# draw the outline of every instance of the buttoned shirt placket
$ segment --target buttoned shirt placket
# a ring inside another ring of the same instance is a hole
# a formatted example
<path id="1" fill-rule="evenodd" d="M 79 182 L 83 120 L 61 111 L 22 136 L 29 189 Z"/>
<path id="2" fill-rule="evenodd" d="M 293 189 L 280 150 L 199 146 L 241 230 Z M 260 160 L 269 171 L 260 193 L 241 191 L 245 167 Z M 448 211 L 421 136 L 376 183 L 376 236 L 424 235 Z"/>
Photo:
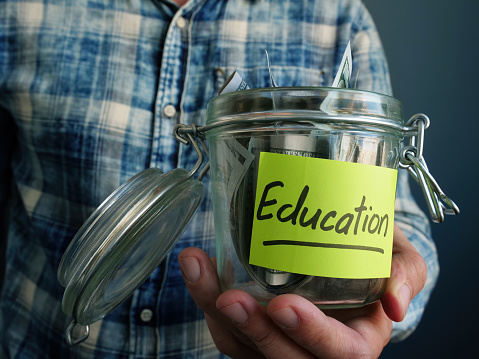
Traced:
<path id="1" fill-rule="evenodd" d="M 173 129 L 180 120 L 181 114 L 181 100 L 187 73 L 188 45 L 189 18 L 199 1 L 192 1 L 188 5 L 178 10 L 172 19 L 167 31 L 162 51 L 161 60 L 153 121 L 152 140 L 152 147 L 150 163 L 150 167 L 156 167 L 162 169 L 165 173 L 177 167 L 178 161 L 178 144 L 173 135 Z M 161 320 L 158 308 L 160 304 L 163 282 L 167 272 L 169 255 L 164 261 L 147 280 L 147 281 L 134 292 L 131 304 L 130 319 L 130 358 L 137 358 L 158 357 L 161 346 L 159 328 Z"/>

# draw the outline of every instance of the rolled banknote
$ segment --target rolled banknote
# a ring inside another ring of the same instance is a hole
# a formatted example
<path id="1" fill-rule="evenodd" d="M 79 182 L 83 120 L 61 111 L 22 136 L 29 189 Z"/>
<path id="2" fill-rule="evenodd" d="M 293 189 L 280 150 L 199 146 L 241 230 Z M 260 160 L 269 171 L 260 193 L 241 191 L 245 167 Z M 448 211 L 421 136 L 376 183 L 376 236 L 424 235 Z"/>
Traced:
<path id="1" fill-rule="evenodd" d="M 222 88 L 221 89 L 220 88 L 219 95 L 231 92 L 245 90 L 245 89 L 249 89 L 249 87 L 239 74 L 237 71 L 234 71 L 226 81 Z"/>

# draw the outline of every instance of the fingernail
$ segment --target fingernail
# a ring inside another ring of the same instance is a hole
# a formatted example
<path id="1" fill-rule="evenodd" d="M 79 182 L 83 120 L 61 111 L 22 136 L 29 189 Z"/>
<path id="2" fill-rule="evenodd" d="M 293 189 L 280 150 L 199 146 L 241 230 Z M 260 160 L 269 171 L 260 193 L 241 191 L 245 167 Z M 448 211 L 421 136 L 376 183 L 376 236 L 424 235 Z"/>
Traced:
<path id="1" fill-rule="evenodd" d="M 294 328 L 298 326 L 299 322 L 299 318 L 294 310 L 290 307 L 287 307 L 280 309 L 271 313 L 270 315 L 272 318 L 274 320 L 283 326 L 287 328 Z"/>
<path id="2" fill-rule="evenodd" d="M 242 305 L 238 302 L 236 302 L 236 303 L 220 309 L 222 313 L 226 315 L 228 317 L 234 322 L 238 324 L 244 324 L 246 323 L 248 319 L 248 315 L 246 311 Z"/>
<path id="3" fill-rule="evenodd" d="M 399 291 L 399 295 L 403 308 L 405 314 L 409 306 L 411 299 L 411 292 L 410 288 L 407 284 L 403 284 Z"/>
<path id="4" fill-rule="evenodd" d="M 197 259 L 193 257 L 185 257 L 187 258 L 183 258 L 179 259 L 179 264 L 182 272 L 187 281 L 191 283 L 195 283 L 199 280 L 201 272 L 199 263 Z"/>

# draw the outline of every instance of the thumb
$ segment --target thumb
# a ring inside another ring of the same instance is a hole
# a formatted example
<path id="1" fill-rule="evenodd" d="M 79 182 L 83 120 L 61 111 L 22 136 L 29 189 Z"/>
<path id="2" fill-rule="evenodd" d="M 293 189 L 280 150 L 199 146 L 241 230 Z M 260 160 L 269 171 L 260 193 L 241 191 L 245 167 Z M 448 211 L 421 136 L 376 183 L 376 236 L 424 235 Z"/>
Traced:
<path id="1" fill-rule="evenodd" d="M 394 229 L 393 250 L 391 271 L 391 275 L 387 283 L 385 292 L 381 301 L 384 309 L 389 318 L 394 321 L 398 322 L 402 321 L 412 300 L 423 288 L 427 277 L 427 267 L 423 258 L 410 242 L 400 228 L 395 224 Z"/>

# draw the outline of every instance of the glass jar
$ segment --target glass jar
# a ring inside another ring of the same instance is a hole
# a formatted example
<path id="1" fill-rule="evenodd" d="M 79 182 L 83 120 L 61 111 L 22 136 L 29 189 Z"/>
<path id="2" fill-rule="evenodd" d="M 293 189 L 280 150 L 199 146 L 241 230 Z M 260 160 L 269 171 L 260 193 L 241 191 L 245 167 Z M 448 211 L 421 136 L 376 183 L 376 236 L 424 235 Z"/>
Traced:
<path id="1" fill-rule="evenodd" d="M 403 138 L 403 120 L 401 103 L 392 97 L 369 92 L 339 89 L 297 88 L 271 88 L 236 92 L 216 97 L 209 104 L 206 136 L 209 146 L 214 211 L 217 263 L 219 278 L 223 290 L 240 289 L 249 293 L 264 304 L 278 294 L 293 293 L 303 296 L 321 308 L 354 307 L 375 301 L 381 297 L 386 285 L 387 278 L 340 278 L 288 272 L 250 264 L 251 238 L 254 219 L 260 153 L 273 153 L 363 164 L 394 169 L 398 168 L 400 144 Z M 314 236 L 320 241 L 325 232 L 317 231 Z M 325 251 L 332 250 L 328 248 L 311 248 L 307 250 Z"/>
<path id="2" fill-rule="evenodd" d="M 211 100 L 208 106 L 207 124 L 201 127 L 178 124 L 173 132 L 177 140 L 194 147 L 198 156 L 197 164 L 188 172 L 180 167 L 164 174 L 160 169 L 149 168 L 128 180 L 106 199 L 79 230 L 64 254 L 58 270 L 58 280 L 65 287 L 62 310 L 73 320 L 66 330 L 66 341 L 71 345 L 82 342 L 89 336 L 89 325 L 103 318 L 129 296 L 159 265 L 183 233 L 203 198 L 204 190 L 201 180 L 209 171 L 210 165 L 202 166 L 204 154 L 208 152 L 211 166 L 218 274 L 223 290 L 237 288 L 247 291 L 263 304 L 278 294 L 293 293 L 303 296 L 322 308 L 357 307 L 377 300 L 383 295 L 391 263 L 396 168 L 407 168 L 424 190 L 433 221 L 441 222 L 446 214 L 459 214 L 459 209 L 441 190 L 428 171 L 422 155 L 424 132 L 430 122 L 425 115 L 414 115 L 404 126 L 401 103 L 392 97 L 370 92 L 332 88 L 306 88 L 296 87 L 248 90 L 221 95 Z M 399 148 L 404 136 L 410 137 L 410 145 Z M 275 206 L 280 200 L 284 202 L 281 207 Z"/>

